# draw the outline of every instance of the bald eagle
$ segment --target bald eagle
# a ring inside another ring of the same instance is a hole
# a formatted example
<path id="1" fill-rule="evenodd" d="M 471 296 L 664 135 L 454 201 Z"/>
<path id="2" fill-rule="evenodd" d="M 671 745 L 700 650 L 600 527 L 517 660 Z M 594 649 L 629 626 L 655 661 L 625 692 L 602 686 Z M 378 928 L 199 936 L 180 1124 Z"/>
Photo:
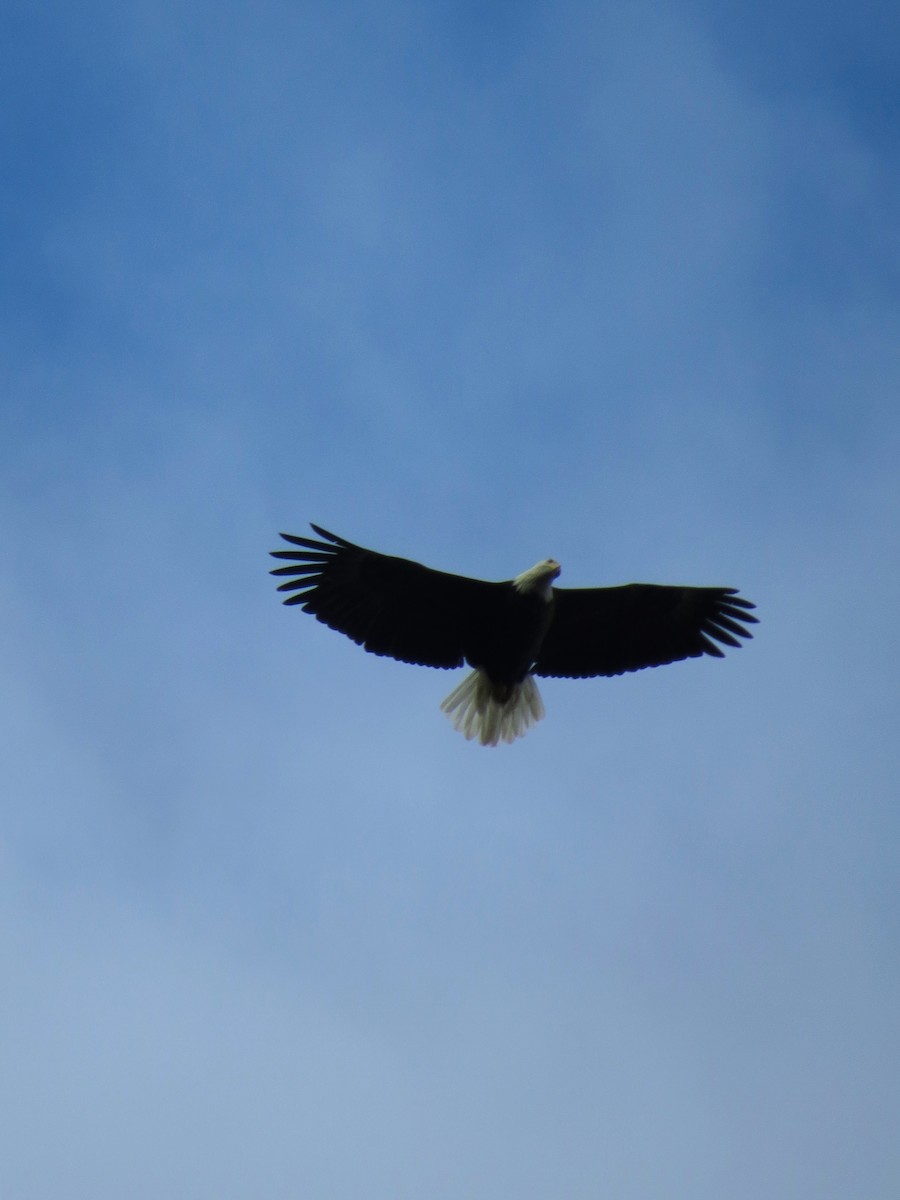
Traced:
<path id="1" fill-rule="evenodd" d="M 270 573 L 287 578 L 277 590 L 290 593 L 283 603 L 298 606 L 374 654 L 435 668 L 455 668 L 467 663 L 475 669 L 443 700 L 441 707 L 464 737 L 492 746 L 517 739 L 545 714 L 534 676 L 579 678 L 616 675 L 701 655 L 724 657 L 717 643 L 738 648 L 741 638 L 752 637 L 744 625 L 757 622 L 751 611 L 755 606 L 731 589 L 632 584 L 613 587 L 565 589 L 552 586 L 562 568 L 551 557 L 505 582 L 487 582 L 438 571 L 415 562 L 365 549 L 312 524 L 322 541 L 281 533 L 292 548 L 273 551 L 271 556 L 287 562 Z"/>

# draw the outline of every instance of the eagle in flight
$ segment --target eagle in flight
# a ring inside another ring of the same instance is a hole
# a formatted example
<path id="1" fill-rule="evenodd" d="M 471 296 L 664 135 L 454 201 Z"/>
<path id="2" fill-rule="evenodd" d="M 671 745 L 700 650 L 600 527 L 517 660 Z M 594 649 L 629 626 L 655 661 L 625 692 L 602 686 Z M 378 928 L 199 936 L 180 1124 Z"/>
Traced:
<path id="1" fill-rule="evenodd" d="M 510 581 L 488 582 L 435 570 L 413 561 L 367 550 L 314 525 L 310 526 L 322 541 L 281 533 L 291 548 L 270 552 L 285 563 L 270 573 L 284 579 L 277 590 L 289 593 L 283 603 L 297 605 L 373 654 L 435 668 L 456 668 L 468 663 L 473 669 L 440 705 L 458 731 L 486 746 L 516 740 L 545 714 L 534 676 L 580 678 L 615 675 L 704 655 L 724 657 L 719 643 L 735 648 L 752 635 L 745 626 L 756 622 L 752 604 L 733 589 L 633 584 L 611 587 L 567 589 L 553 586 L 562 569 L 554 559 L 542 560 Z"/>

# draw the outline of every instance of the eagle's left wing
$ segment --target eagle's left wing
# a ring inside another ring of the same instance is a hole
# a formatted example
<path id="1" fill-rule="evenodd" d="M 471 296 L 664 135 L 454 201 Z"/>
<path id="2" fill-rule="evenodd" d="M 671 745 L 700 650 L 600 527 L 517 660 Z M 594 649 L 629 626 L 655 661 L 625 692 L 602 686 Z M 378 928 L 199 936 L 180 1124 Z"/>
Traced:
<path id="1" fill-rule="evenodd" d="M 554 605 L 553 619 L 532 672 L 540 676 L 573 677 L 610 676 L 703 655 L 724 656 L 717 643 L 735 647 L 741 645 L 739 639 L 753 636 L 744 626 L 757 620 L 749 611 L 756 606 L 739 596 L 735 589 L 633 584 L 611 588 L 553 589 Z"/>

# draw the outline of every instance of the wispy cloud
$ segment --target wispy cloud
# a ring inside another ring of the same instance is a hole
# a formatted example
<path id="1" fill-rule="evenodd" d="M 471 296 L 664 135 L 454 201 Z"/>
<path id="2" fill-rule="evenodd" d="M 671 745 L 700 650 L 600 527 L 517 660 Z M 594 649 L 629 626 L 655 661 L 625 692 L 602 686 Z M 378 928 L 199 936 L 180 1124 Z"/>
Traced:
<path id="1" fill-rule="evenodd" d="M 897 301 L 896 154 L 877 117 L 883 86 L 883 25 L 846 7 L 809 26 L 815 55 L 790 34 L 802 5 L 766 22 L 735 8 L 688 3 L 619 12 L 576 3 L 483 13 L 399 4 L 338 9 L 183 5 L 20 13 L 4 128 L 13 156 L 1 192 L 11 260 L 2 300 L 0 701 L 7 746 L 1 765 L 0 870 L 6 986 L 0 1181 L 16 1197 L 295 1194 L 349 1196 L 750 1196 L 894 1195 L 898 1176 L 889 1115 L 896 1109 L 896 735 Z M 266 572 L 277 531 L 312 519 L 373 547 L 470 574 L 506 578 L 544 554 L 561 559 L 564 585 L 650 580 L 737 585 L 761 605 L 758 638 L 738 654 L 611 681 L 545 684 L 548 720 L 516 748 L 484 754 L 455 735 L 437 709 L 450 677 L 370 657 L 302 614 L 279 607 Z"/>

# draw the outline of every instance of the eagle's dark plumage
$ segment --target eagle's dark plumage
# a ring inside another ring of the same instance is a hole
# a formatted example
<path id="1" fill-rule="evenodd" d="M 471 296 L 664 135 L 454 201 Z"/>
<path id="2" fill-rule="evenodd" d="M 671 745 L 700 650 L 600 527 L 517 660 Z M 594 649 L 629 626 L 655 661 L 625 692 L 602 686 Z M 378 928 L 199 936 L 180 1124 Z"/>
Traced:
<path id="1" fill-rule="evenodd" d="M 297 605 L 373 653 L 420 665 L 449 669 L 467 663 L 475 669 L 441 704 L 460 731 L 489 745 L 514 740 L 544 714 L 534 676 L 572 677 L 610 676 L 703 655 L 723 657 L 720 644 L 737 648 L 750 634 L 745 625 L 756 622 L 752 604 L 730 589 L 635 584 L 603 588 L 560 589 L 551 585 L 560 572 L 559 564 L 548 558 L 509 582 L 486 582 L 434 570 L 415 562 L 363 549 L 313 524 L 320 540 L 280 534 L 292 548 L 271 553 L 286 563 L 271 572 L 285 578 L 278 591 L 290 593 L 283 603 Z"/>

